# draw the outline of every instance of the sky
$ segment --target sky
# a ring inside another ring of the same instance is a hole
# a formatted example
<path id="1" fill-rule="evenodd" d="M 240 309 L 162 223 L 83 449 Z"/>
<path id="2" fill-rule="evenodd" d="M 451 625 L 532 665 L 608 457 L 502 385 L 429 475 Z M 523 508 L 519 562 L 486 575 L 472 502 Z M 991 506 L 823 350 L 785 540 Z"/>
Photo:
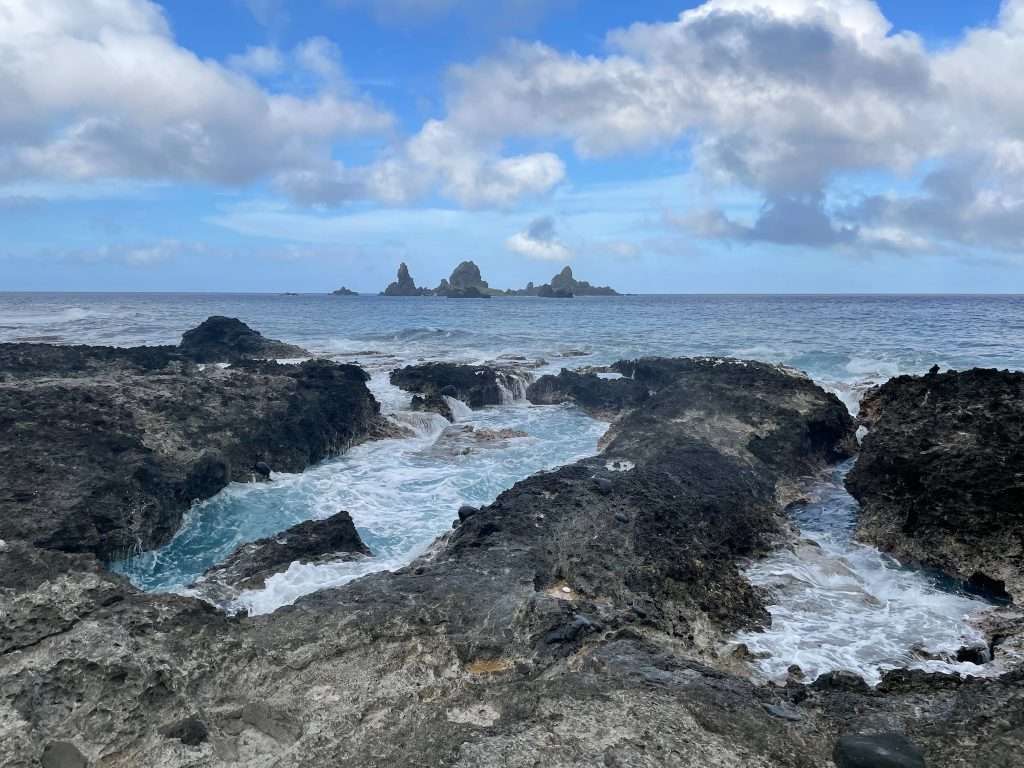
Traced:
<path id="1" fill-rule="evenodd" d="M 920 0 L 488 0 L 0 0 L 0 291 L 329 291 L 342 285 L 364 292 L 381 291 L 404 260 L 418 284 L 434 286 L 462 260 L 473 259 L 495 288 L 545 282 L 567 264 L 580 278 L 635 293 L 888 292 L 1024 292 L 1024 0 L 937 3 Z"/>

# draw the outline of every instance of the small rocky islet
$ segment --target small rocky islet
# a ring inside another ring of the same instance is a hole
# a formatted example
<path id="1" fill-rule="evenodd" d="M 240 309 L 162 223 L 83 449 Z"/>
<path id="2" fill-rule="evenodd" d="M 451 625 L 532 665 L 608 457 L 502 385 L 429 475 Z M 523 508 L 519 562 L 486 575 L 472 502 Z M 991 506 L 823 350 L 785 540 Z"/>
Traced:
<path id="1" fill-rule="evenodd" d="M 417 286 L 404 262 L 399 266 L 396 280 L 387 286 L 381 295 L 391 297 L 413 297 L 432 296 L 459 299 L 488 299 L 493 297 L 524 296 L 565 299 L 580 296 L 615 296 L 620 295 L 610 287 L 592 286 L 589 282 L 577 280 L 569 266 L 565 267 L 546 284 L 536 286 L 531 282 L 523 289 L 504 290 L 492 288 L 482 277 L 479 267 L 473 261 L 464 261 L 455 268 L 449 278 L 442 279 L 439 285 L 433 289 Z"/>
<path id="2" fill-rule="evenodd" d="M 451 510 L 455 528 L 409 565 L 310 595 L 267 616 L 230 616 L 194 596 L 142 593 L 103 565 L 129 549 L 151 549 L 172 537 L 189 505 L 235 481 L 259 482 L 279 471 L 295 472 L 360 442 L 397 434 L 369 390 L 363 369 L 319 359 L 228 318 L 210 318 L 175 346 L 132 348 L 0 344 L 0 751 L 5 766 L 581 766 L 986 767 L 1022 765 L 1024 666 L 1013 653 L 1024 631 L 1014 605 L 1022 598 L 1020 437 L 1024 428 L 1024 374 L 989 371 L 948 372 L 896 379 L 867 394 L 858 422 L 838 399 L 806 377 L 779 366 L 738 360 L 649 358 L 616 362 L 611 377 L 572 371 L 541 377 L 494 367 L 425 363 L 394 371 L 391 380 L 431 409 L 454 398 L 476 408 L 502 402 L 513 386 L 535 404 L 570 403 L 612 423 L 597 455 L 523 480 L 485 507 Z M 770 623 L 765 596 L 743 576 L 744 564 L 796 539 L 786 509 L 814 473 L 857 455 L 847 485 L 863 506 L 859 535 L 909 561 L 932 567 L 1004 599 L 989 650 L 1006 671 L 986 678 L 894 669 L 874 688 L 842 670 L 780 685 L 757 682 L 731 636 Z M 209 594 L 256 584 L 295 561 L 372 556 L 345 511 L 243 546 L 195 585 Z"/>

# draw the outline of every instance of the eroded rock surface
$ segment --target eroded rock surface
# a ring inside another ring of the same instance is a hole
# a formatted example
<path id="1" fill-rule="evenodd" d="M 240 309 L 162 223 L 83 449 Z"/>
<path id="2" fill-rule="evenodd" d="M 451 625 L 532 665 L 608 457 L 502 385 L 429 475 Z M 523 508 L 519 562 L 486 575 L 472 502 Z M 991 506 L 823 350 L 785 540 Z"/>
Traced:
<path id="1" fill-rule="evenodd" d="M 370 551 L 362 541 L 348 512 L 343 511 L 326 519 L 302 522 L 276 535 L 242 545 L 223 562 L 207 571 L 194 587 L 200 594 L 216 603 L 223 603 L 241 591 L 261 588 L 270 576 L 287 570 L 293 562 L 310 563 L 333 561 L 371 555 Z"/>
<path id="2" fill-rule="evenodd" d="M 391 383 L 406 391 L 422 396 L 425 410 L 431 402 L 441 405 L 445 396 L 456 398 L 473 408 L 502 404 L 518 394 L 525 394 L 525 383 L 528 379 L 528 374 L 516 373 L 489 366 L 475 366 L 446 363 L 425 363 L 394 370 L 390 375 Z M 450 410 L 443 414 L 450 419 Z"/>
<path id="3" fill-rule="evenodd" d="M 183 356 L 200 363 L 231 362 L 246 359 L 285 359 L 310 357 L 310 353 L 300 347 L 265 337 L 238 319 L 219 316 L 212 316 L 195 328 L 188 331 L 184 334 L 178 348 Z"/>
<path id="4" fill-rule="evenodd" d="M 610 419 L 644 402 L 649 397 L 649 389 L 644 383 L 627 378 L 613 379 L 602 378 L 594 373 L 581 373 L 564 369 L 557 375 L 545 375 L 530 385 L 527 391 L 527 399 L 533 404 L 557 404 L 567 402 L 574 403 L 596 418 Z"/>
<path id="5" fill-rule="evenodd" d="M 0 345 L 0 434 L 0 539 L 26 540 L 41 547 L 71 552 L 91 552 L 104 559 L 115 559 L 137 548 L 148 549 L 164 544 L 177 530 L 182 516 L 193 501 L 210 497 L 232 481 L 250 481 L 258 464 L 275 471 L 296 472 L 387 428 L 360 368 L 313 360 L 296 366 L 253 361 L 204 370 L 157 349 L 64 348 L 41 345 Z"/>
<path id="6" fill-rule="evenodd" d="M 115 579 L 110 589 L 124 589 L 113 602 L 84 597 L 78 619 L 0 656 L 0 749 L 11 768 L 36 765 L 48 743 L 71 741 L 86 759 L 107 766 L 439 766 L 526 768 L 537 766 L 685 766 L 691 768 L 821 768 L 829 764 L 841 737 L 901 733 L 931 766 L 985 768 L 1019 765 L 1024 716 L 1024 682 L 1019 674 L 983 681 L 914 673 L 888 674 L 877 690 L 839 675 L 815 685 L 759 686 L 731 672 L 738 663 L 721 652 L 727 632 L 767 620 L 760 597 L 740 575 L 740 564 L 789 534 L 777 498 L 802 475 L 849 451 L 853 425 L 838 400 L 785 371 L 726 362 L 637 361 L 629 368 L 658 373 L 654 395 L 618 422 L 604 455 L 526 479 L 480 510 L 460 510 L 461 525 L 408 567 L 314 594 L 269 616 L 229 619 L 197 601 L 175 596 L 139 596 Z M 22 606 L 23 624 L 54 597 L 50 582 L 33 577 L 4 597 Z M 66 574 L 67 581 L 109 578 L 83 568 Z"/>
<path id="7" fill-rule="evenodd" d="M 921 377 L 901 376 L 866 394 L 860 416 L 869 429 L 858 462 L 847 478 L 847 487 L 863 506 L 858 529 L 859 536 L 906 561 L 934 567 L 990 593 L 1011 595 L 1017 603 L 1024 600 L 1024 374 L 988 370 L 936 373 Z"/>

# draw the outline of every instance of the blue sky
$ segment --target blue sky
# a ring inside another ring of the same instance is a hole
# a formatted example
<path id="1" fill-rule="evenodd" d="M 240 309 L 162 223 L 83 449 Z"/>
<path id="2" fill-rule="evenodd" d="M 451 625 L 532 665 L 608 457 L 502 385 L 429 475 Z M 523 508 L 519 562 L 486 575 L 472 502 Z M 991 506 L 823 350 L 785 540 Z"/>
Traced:
<path id="1" fill-rule="evenodd" d="M 380 291 L 404 260 L 420 284 L 434 285 L 462 259 L 475 259 L 492 285 L 509 288 L 546 280 L 567 263 L 583 278 L 631 292 L 1024 292 L 1024 0 L 941 3 L 858 0 L 711 0 L 704 2 L 557 0 L 454 0 L 229 0 L 199 4 L 190 0 L 12 0 L 0 24 L 0 108 L 0 290 L 328 291 L 343 284 L 362 291 Z"/>

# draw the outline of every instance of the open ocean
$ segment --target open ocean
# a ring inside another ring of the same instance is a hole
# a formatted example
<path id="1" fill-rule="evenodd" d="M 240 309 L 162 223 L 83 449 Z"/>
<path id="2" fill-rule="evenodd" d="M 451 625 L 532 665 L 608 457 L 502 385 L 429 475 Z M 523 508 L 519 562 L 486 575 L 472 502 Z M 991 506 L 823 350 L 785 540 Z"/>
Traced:
<path id="1" fill-rule="evenodd" d="M 782 363 L 801 370 L 841 397 L 853 412 L 865 388 L 899 374 L 921 374 L 936 363 L 943 368 L 992 367 L 1024 370 L 1024 296 L 742 296 L 653 295 L 573 299 L 497 298 L 491 300 L 218 294 L 0 294 L 0 341 L 125 345 L 177 343 L 182 333 L 213 314 L 236 316 L 269 337 L 299 344 L 316 354 L 361 364 L 372 374 L 371 387 L 386 412 L 413 429 L 415 437 L 366 444 L 299 475 L 276 475 L 273 484 L 232 486 L 190 511 L 179 534 L 165 547 L 113 564 L 143 589 L 185 591 L 197 577 L 243 542 L 274 534 L 298 522 L 348 510 L 375 557 L 358 563 L 294 566 L 225 609 L 265 613 L 318 589 L 339 585 L 373 571 L 403 566 L 449 528 L 459 504 L 485 504 L 523 477 L 594 453 L 606 426 L 570 407 L 535 407 L 520 401 L 461 415 L 454 428 L 438 416 L 408 412 L 409 396 L 388 384 L 387 373 L 394 367 L 427 359 L 475 363 L 515 358 L 536 374 L 642 356 L 727 356 Z M 852 540 L 857 506 L 841 487 L 842 469 L 817 484 L 812 506 L 797 523 L 816 546 L 779 554 L 751 566 L 750 579 L 774 591 L 772 631 L 739 639 L 768 656 L 759 663 L 766 677 L 782 677 L 788 664 L 799 663 L 809 675 L 835 668 L 854 669 L 875 680 L 879 669 L 903 666 L 949 667 L 913 658 L 907 651 L 915 645 L 951 650 L 981 637 L 964 619 L 987 606 Z M 464 454 L 458 450 L 458 428 L 516 429 L 530 435 Z"/>

